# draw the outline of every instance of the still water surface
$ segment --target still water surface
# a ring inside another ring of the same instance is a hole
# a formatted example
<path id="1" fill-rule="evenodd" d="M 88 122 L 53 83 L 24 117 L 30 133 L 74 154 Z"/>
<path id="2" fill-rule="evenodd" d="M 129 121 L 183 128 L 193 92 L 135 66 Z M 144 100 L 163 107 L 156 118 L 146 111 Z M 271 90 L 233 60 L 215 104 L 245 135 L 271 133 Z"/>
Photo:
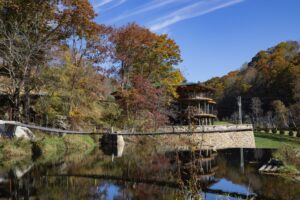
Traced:
<path id="1" fill-rule="evenodd" d="M 211 200 L 222 199 L 271 199 L 300 200 L 300 182 L 268 175 L 262 175 L 258 174 L 258 168 L 272 157 L 273 150 L 261 149 L 232 149 L 213 151 L 202 150 L 184 151 L 174 150 L 162 151 L 150 145 L 136 145 L 134 146 L 126 146 L 121 153 L 110 147 L 102 147 L 98 148 L 88 155 L 81 155 L 77 153 L 56 161 L 43 163 L 36 161 L 16 164 L 11 168 L 0 167 L 0 199 L 91 199 L 107 199 L 111 200 L 120 199 L 205 199 Z"/>

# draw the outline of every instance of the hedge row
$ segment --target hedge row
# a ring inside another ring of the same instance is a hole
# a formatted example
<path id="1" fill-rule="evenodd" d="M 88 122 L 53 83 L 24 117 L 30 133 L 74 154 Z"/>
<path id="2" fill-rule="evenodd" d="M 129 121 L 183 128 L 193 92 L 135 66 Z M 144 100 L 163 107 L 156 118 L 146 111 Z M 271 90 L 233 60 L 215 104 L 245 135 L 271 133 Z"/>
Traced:
<path id="1" fill-rule="evenodd" d="M 288 129 L 290 130 L 284 129 L 278 129 L 272 128 L 274 129 L 266 128 L 256 128 L 255 131 L 260 132 L 270 133 L 277 134 L 285 135 L 285 132 L 288 132 L 288 135 L 292 137 L 294 136 L 299 137 L 300 137 L 300 129 Z"/>

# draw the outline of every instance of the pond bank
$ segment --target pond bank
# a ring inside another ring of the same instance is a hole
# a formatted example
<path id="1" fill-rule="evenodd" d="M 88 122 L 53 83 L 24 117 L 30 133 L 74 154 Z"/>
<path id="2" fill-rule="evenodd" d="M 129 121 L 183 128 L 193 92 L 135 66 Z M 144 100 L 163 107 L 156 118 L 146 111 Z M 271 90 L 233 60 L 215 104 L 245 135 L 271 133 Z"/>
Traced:
<path id="1" fill-rule="evenodd" d="M 265 164 L 261 167 L 260 166 L 259 172 L 263 174 L 271 175 L 275 176 L 279 176 L 287 178 L 291 178 L 296 181 L 299 181 L 300 177 L 300 150 L 290 145 L 284 145 L 275 151 L 272 158 Z"/>
<path id="2" fill-rule="evenodd" d="M 35 132 L 36 138 L 34 141 L 30 141 L 22 139 L 8 139 L 0 138 L 0 158 L 1 160 L 0 165 L 11 161 L 18 162 L 26 160 L 35 160 L 42 163 L 45 163 L 49 161 L 57 161 L 61 159 L 66 155 L 75 153 L 78 154 L 87 154 L 91 152 L 97 145 L 95 141 L 92 137 L 85 135 L 76 135 L 56 136 L 52 136 L 39 132 Z"/>

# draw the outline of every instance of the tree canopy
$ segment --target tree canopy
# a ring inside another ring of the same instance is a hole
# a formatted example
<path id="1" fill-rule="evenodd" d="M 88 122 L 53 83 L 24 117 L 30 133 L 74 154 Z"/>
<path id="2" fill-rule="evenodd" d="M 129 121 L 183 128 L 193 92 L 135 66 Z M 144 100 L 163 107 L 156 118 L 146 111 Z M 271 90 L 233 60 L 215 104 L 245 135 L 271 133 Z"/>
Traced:
<path id="1" fill-rule="evenodd" d="M 7 98 L 9 105 L 0 109 L 9 114 L 11 119 L 29 122 L 38 120 L 47 125 L 57 126 L 59 120 L 63 119 L 68 125 L 78 129 L 85 124 L 105 125 L 112 124 L 117 125 L 116 121 L 137 128 L 152 128 L 167 122 L 167 109 L 176 96 L 176 86 L 184 80 L 180 70 L 175 67 L 181 62 L 180 50 L 176 42 L 165 35 L 160 35 L 152 32 L 146 28 L 133 23 L 117 28 L 99 24 L 94 21 L 96 14 L 88 0 L 0 0 L 0 56 L 1 60 L 0 69 L 4 74 L 1 78 L 1 90 Z M 118 92 L 122 98 L 117 101 L 109 94 L 113 92 Z M 111 110 L 105 110 L 108 101 Z"/>
<path id="2" fill-rule="evenodd" d="M 235 109 L 236 99 L 237 96 L 242 96 L 243 100 L 245 115 L 247 115 L 253 120 L 257 118 L 257 108 L 253 110 L 261 100 L 262 113 L 258 114 L 262 116 L 267 116 L 268 111 L 272 112 L 271 116 L 282 115 L 282 113 L 279 108 L 285 107 L 290 108 L 285 111 L 286 119 L 285 121 L 290 121 L 281 124 L 280 126 L 296 126 L 292 123 L 295 119 L 299 127 L 300 122 L 299 115 L 299 111 L 298 107 L 300 103 L 298 95 L 298 86 L 300 83 L 300 70 L 300 43 L 293 41 L 286 42 L 283 42 L 267 50 L 261 51 L 256 54 L 249 63 L 247 63 L 239 70 L 231 72 L 224 76 L 210 79 L 205 84 L 215 88 L 217 90 L 216 97 L 218 100 L 218 105 L 219 117 L 223 118 L 227 118 L 231 116 Z"/>

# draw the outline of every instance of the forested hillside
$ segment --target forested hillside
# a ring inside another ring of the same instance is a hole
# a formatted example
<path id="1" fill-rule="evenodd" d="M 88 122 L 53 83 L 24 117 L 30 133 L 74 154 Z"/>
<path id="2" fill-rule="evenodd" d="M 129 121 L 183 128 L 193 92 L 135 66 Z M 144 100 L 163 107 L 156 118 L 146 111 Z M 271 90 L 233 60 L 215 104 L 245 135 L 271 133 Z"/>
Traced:
<path id="1" fill-rule="evenodd" d="M 299 50 L 300 44 L 295 41 L 283 42 L 269 49 L 258 52 L 249 63 L 244 64 L 240 70 L 233 71 L 222 77 L 215 77 L 205 82 L 205 84 L 216 89 L 216 97 L 218 101 L 218 118 L 236 120 L 237 114 L 236 98 L 242 95 L 243 111 L 243 115 L 244 121 L 253 123 L 257 125 L 271 128 L 284 127 L 291 127 L 300 126 L 300 54 Z"/>

